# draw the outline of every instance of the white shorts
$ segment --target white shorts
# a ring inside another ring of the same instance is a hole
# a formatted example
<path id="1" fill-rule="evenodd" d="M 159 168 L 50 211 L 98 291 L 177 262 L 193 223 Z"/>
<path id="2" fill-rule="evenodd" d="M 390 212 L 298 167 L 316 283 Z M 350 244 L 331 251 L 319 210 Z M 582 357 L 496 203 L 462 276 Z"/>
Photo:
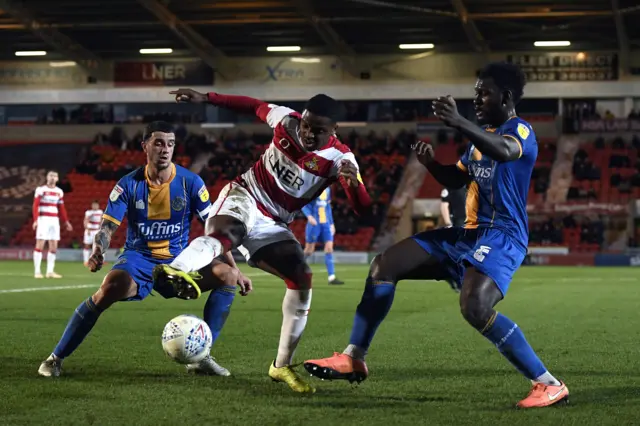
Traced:
<path id="1" fill-rule="evenodd" d="M 37 240 L 56 241 L 60 241 L 60 224 L 59 219 L 55 217 L 50 217 L 42 216 L 37 218 L 36 238 Z"/>
<path id="2" fill-rule="evenodd" d="M 92 245 L 96 234 L 97 234 L 99 230 L 93 230 L 85 229 L 83 243 L 86 245 Z"/>
<path id="3" fill-rule="evenodd" d="M 247 189 L 235 182 L 230 182 L 221 191 L 212 208 L 212 216 L 224 215 L 234 217 L 245 225 L 247 234 L 238 249 L 252 267 L 256 265 L 249 260 L 261 248 L 280 241 L 292 240 L 298 242 L 294 235 L 286 224 L 278 222 L 260 212 L 253 197 Z"/>

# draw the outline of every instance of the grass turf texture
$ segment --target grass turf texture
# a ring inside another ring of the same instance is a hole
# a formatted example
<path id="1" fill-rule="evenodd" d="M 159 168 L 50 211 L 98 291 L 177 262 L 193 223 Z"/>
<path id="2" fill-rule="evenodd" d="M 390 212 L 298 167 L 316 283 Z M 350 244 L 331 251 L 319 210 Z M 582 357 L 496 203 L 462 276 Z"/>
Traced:
<path id="1" fill-rule="evenodd" d="M 214 348 L 214 357 L 234 374 L 230 378 L 191 376 L 162 353 L 160 335 L 167 320 L 181 313 L 201 315 L 206 296 L 196 301 L 165 300 L 158 296 L 141 302 L 119 303 L 100 318 L 91 335 L 64 364 L 63 377 L 54 380 L 37 377 L 38 364 L 51 352 L 75 307 L 96 288 L 103 274 L 92 275 L 77 264 L 58 263 L 63 280 L 33 280 L 31 262 L 2 262 L 0 272 L 0 425 L 48 424 L 224 425 L 451 424 L 459 425 L 534 424 L 632 424 L 639 418 L 640 374 L 638 352 L 640 273 L 634 268 L 568 268 L 530 267 L 519 270 L 506 300 L 499 305 L 500 311 L 516 321 L 552 373 L 566 381 L 572 394 L 570 406 L 518 412 L 512 407 L 529 391 L 529 385 L 486 340 L 465 323 L 459 313 L 457 297 L 444 282 L 401 282 L 391 313 L 381 327 L 368 357 L 371 377 L 356 389 L 345 382 L 323 382 L 312 378 L 319 391 L 309 398 L 292 393 L 286 385 L 271 382 L 267 375 L 269 363 L 274 359 L 278 342 L 284 285 L 277 279 L 250 269 L 256 290 L 249 297 L 237 297 L 225 329 Z M 296 361 L 327 356 L 347 345 L 354 310 L 361 296 L 367 266 L 338 265 L 338 276 L 347 282 L 345 286 L 328 287 L 322 265 L 313 265 L 316 272 L 313 303 L 308 325 L 296 356 Z M 83 285 L 87 288 L 18 292 L 6 290 Z"/>

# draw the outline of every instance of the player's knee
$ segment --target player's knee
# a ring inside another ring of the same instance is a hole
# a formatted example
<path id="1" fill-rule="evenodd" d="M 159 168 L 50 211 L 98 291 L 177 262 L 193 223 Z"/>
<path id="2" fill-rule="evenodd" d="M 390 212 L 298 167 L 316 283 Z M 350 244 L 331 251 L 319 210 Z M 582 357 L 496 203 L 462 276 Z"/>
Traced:
<path id="1" fill-rule="evenodd" d="M 324 252 L 328 254 L 331 253 L 333 253 L 333 244 L 331 243 L 327 243 L 324 248 Z"/>
<path id="2" fill-rule="evenodd" d="M 308 265 L 304 264 L 295 268 L 297 269 L 288 275 L 292 278 L 286 278 L 285 280 L 286 288 L 294 290 L 307 290 L 311 289 L 312 285 L 312 272 Z"/>
<path id="3" fill-rule="evenodd" d="M 244 224 L 237 219 L 229 216 L 213 216 L 208 219 L 205 226 L 205 234 L 211 236 L 227 239 L 233 248 L 239 246 L 246 235 L 246 229 Z"/>
<path id="4" fill-rule="evenodd" d="M 105 309 L 109 307 L 116 302 L 131 296 L 131 292 L 132 282 L 131 278 L 127 272 L 119 270 L 112 271 L 106 276 L 97 292 L 92 297 L 94 303 L 100 308 Z"/>
<path id="5" fill-rule="evenodd" d="M 489 303 L 485 302 L 479 295 L 470 294 L 465 296 L 463 295 L 460 299 L 460 306 L 462 315 L 464 318 L 470 325 L 479 330 L 483 329 L 493 313 L 493 306 Z"/>
<path id="6" fill-rule="evenodd" d="M 224 286 L 230 286 L 234 287 L 238 283 L 239 275 L 239 270 L 226 265 L 224 265 L 228 267 L 220 274 L 219 278 Z"/>
<path id="7" fill-rule="evenodd" d="M 370 265 L 369 276 L 373 281 L 384 281 L 395 282 L 395 274 L 385 258 L 384 253 L 382 253 L 375 256 Z"/>

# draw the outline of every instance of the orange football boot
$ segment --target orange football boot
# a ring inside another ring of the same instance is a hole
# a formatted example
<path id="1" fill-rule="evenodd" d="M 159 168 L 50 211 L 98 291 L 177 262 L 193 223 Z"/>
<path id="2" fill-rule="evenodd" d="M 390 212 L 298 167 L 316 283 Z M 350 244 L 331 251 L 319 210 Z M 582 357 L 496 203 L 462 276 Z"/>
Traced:
<path id="1" fill-rule="evenodd" d="M 308 360 L 304 362 L 305 369 L 313 376 L 326 380 L 347 380 L 351 383 L 355 382 L 359 383 L 365 380 L 368 375 L 368 370 L 365 362 L 362 360 L 355 359 L 348 355 L 342 353 L 334 352 L 333 356 L 328 358 L 313 360 Z"/>
<path id="2" fill-rule="evenodd" d="M 547 385 L 540 383 L 535 383 L 527 397 L 517 404 L 517 408 L 528 408 L 545 407 L 562 402 L 564 403 L 568 403 L 569 392 L 567 386 L 561 381 L 559 386 L 551 385 Z"/>

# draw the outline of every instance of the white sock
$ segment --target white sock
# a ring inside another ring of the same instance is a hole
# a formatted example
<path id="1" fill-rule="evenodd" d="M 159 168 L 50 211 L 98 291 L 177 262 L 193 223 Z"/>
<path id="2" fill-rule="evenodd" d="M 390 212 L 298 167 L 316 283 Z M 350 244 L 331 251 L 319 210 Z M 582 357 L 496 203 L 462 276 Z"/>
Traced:
<path id="1" fill-rule="evenodd" d="M 282 306 L 283 316 L 278 352 L 275 362 L 276 367 L 291 365 L 294 353 L 306 325 L 312 297 L 312 290 L 299 290 L 287 289 L 284 297 Z"/>
<path id="2" fill-rule="evenodd" d="M 83 249 L 83 259 L 84 263 L 87 263 L 89 259 L 91 252 L 91 250 L 87 249 Z"/>
<path id="3" fill-rule="evenodd" d="M 47 274 L 53 273 L 54 271 L 56 257 L 56 253 L 54 252 L 48 252 L 47 259 Z"/>
<path id="4" fill-rule="evenodd" d="M 329 282 L 333 281 L 336 277 L 335 275 L 329 275 L 328 280 Z"/>
<path id="5" fill-rule="evenodd" d="M 34 270 L 35 274 L 41 274 L 41 266 L 42 258 L 43 256 L 41 251 L 35 250 L 34 250 L 33 254 Z"/>
<path id="6" fill-rule="evenodd" d="M 217 257 L 223 254 L 223 247 L 220 241 L 215 238 L 208 236 L 203 236 L 197 238 L 191 242 L 187 248 L 178 255 L 170 265 L 171 267 L 184 272 L 192 272 L 203 268 L 208 265 Z"/>
<path id="7" fill-rule="evenodd" d="M 345 354 L 355 359 L 361 360 L 364 361 L 367 351 L 355 345 L 351 344 L 349 344 L 345 350 L 344 349 L 343 354 Z"/>
<path id="8" fill-rule="evenodd" d="M 547 371 L 545 373 L 535 379 L 534 382 L 539 383 L 541 383 L 547 385 L 559 386 L 561 383 L 552 375 Z"/>

